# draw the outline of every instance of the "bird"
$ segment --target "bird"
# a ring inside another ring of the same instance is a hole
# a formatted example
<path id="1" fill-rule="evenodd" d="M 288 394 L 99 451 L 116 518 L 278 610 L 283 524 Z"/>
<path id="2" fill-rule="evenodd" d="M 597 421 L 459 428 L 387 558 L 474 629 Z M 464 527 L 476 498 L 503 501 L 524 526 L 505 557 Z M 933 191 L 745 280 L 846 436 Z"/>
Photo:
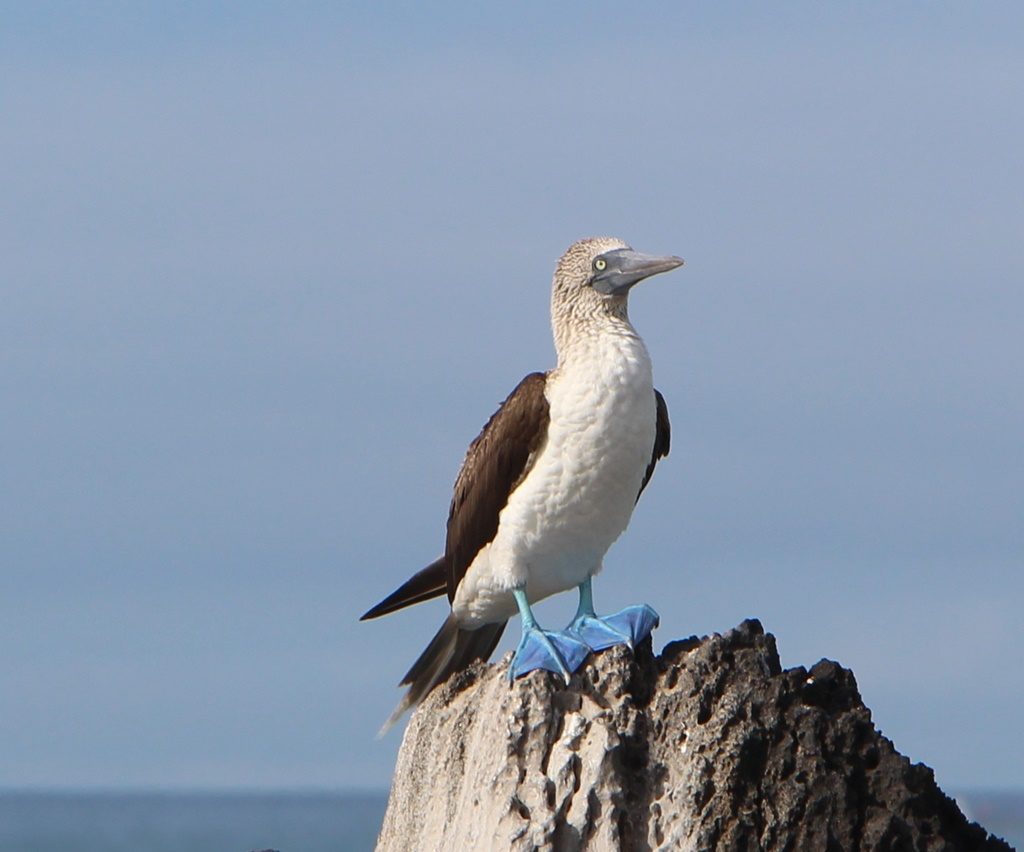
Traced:
<path id="1" fill-rule="evenodd" d="M 491 656 L 509 619 L 519 613 L 523 632 L 508 671 L 510 681 L 539 668 L 561 675 L 567 683 L 589 654 L 621 643 L 633 648 L 657 626 L 660 616 L 647 604 L 634 605 L 606 617 L 595 614 L 591 578 L 601 570 L 606 552 L 626 529 L 636 504 L 659 460 L 670 453 L 670 423 L 665 398 L 653 386 L 651 358 L 628 316 L 628 295 L 639 281 L 684 265 L 682 257 L 641 254 L 617 237 L 591 237 L 574 242 L 557 261 L 551 287 L 551 321 L 557 359 L 553 370 L 528 374 L 498 408 L 469 447 L 456 478 L 448 515 L 444 553 L 360 617 L 370 620 L 445 594 L 451 609 L 441 627 L 398 685 L 409 687 L 381 733 L 451 675 Z M 530 604 L 575 587 L 580 594 L 576 615 L 563 631 L 542 630 L 533 614 Z"/>

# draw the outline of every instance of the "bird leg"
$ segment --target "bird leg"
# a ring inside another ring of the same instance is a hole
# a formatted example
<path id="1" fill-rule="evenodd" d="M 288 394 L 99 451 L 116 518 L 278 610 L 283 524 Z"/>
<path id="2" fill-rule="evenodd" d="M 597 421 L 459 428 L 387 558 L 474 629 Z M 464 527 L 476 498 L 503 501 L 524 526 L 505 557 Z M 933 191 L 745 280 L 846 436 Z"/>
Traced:
<path id="1" fill-rule="evenodd" d="M 628 607 L 615 614 L 603 617 L 597 616 L 593 607 L 592 590 L 592 581 L 589 577 L 578 586 L 580 598 L 576 615 L 562 635 L 567 635 L 582 641 L 595 652 L 619 644 L 627 644 L 631 650 L 658 626 L 660 619 L 655 610 L 646 603 Z"/>
<path id="2" fill-rule="evenodd" d="M 562 675 L 568 685 L 572 673 L 579 667 L 590 652 L 591 648 L 577 637 L 542 630 L 537 624 L 529 605 L 524 589 L 514 589 L 513 593 L 520 612 L 522 627 L 522 636 L 509 669 L 509 681 L 536 669 L 544 669 Z"/>

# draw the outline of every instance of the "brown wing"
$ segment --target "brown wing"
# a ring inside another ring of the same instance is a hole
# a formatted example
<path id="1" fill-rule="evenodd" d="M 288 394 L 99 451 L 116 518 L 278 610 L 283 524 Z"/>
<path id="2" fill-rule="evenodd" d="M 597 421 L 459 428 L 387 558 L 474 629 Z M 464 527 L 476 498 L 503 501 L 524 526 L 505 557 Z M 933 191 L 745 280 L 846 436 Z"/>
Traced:
<path id="1" fill-rule="evenodd" d="M 445 559 L 441 557 L 415 574 L 394 592 L 362 615 L 360 621 L 376 618 L 417 603 L 442 595 L 446 592 L 446 582 Z"/>
<path id="2" fill-rule="evenodd" d="M 490 419 L 470 446 L 456 481 L 448 519 L 445 558 L 447 573 L 447 593 L 451 602 L 463 577 L 479 551 L 493 540 L 498 528 L 499 516 L 510 495 L 529 471 L 546 437 L 550 410 L 545 396 L 546 374 L 532 373 L 523 379 Z"/>
<path id="3" fill-rule="evenodd" d="M 449 516 L 445 555 L 419 571 L 394 592 L 365 613 L 360 620 L 375 618 L 446 593 L 451 601 L 459 583 L 479 550 L 492 540 L 497 530 L 499 514 L 506 504 L 509 495 L 527 473 L 537 449 L 542 445 L 549 418 L 547 401 L 544 395 L 545 373 L 534 373 L 527 376 L 506 399 L 470 446 L 456 481 Z"/>
<path id="4" fill-rule="evenodd" d="M 536 373 L 527 376 L 502 404 L 469 447 L 456 481 L 449 514 L 444 562 L 447 572 L 447 590 L 449 601 L 453 600 L 459 584 L 480 550 L 493 540 L 498 528 L 499 516 L 510 495 L 528 473 L 545 441 L 549 419 L 548 403 L 544 394 L 546 374 Z M 435 637 L 406 674 L 401 683 L 410 687 L 387 724 L 393 723 L 406 709 L 417 704 L 434 686 L 478 660 L 487 660 L 496 646 L 506 625 L 504 621 L 469 630 L 459 628 L 453 615 L 449 615 Z"/>
<path id="5" fill-rule="evenodd" d="M 670 434 L 671 430 L 667 405 L 661 393 L 655 388 L 656 410 L 656 435 L 651 460 L 646 470 L 644 478 L 637 496 L 637 501 L 650 480 L 659 459 L 668 455 L 670 448 Z"/>

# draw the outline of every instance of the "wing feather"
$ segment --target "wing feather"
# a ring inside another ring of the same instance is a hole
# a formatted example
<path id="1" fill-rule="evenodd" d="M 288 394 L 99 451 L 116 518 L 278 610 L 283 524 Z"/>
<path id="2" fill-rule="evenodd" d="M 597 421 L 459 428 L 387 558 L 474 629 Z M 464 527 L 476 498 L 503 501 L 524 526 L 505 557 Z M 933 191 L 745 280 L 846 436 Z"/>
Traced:
<path id="1" fill-rule="evenodd" d="M 364 614 L 360 620 L 372 619 L 447 593 L 450 600 L 477 553 L 493 539 L 498 527 L 499 516 L 510 495 L 529 471 L 546 436 L 549 419 L 548 403 L 544 394 L 546 373 L 532 373 L 522 380 L 490 419 L 468 449 L 455 483 L 448 519 L 445 554 L 415 574 L 394 592 Z"/>
<path id="2" fill-rule="evenodd" d="M 445 558 L 447 570 L 447 593 L 451 602 L 464 575 L 481 549 L 493 540 L 498 528 L 499 516 L 510 495 L 530 470 L 546 438 L 549 419 L 548 403 L 545 395 L 546 373 L 532 373 L 523 379 L 490 419 L 470 446 L 456 481 L 448 519 Z"/>
<path id="3" fill-rule="evenodd" d="M 656 410 L 656 433 L 651 460 L 646 470 L 644 478 L 637 496 L 637 501 L 650 480 L 659 459 L 668 455 L 670 450 L 671 429 L 667 405 L 661 393 L 655 388 Z"/>
<path id="4" fill-rule="evenodd" d="M 373 619 L 412 605 L 441 595 L 446 592 L 446 574 L 444 557 L 441 557 L 419 571 L 394 592 L 362 615 L 360 620 Z"/>

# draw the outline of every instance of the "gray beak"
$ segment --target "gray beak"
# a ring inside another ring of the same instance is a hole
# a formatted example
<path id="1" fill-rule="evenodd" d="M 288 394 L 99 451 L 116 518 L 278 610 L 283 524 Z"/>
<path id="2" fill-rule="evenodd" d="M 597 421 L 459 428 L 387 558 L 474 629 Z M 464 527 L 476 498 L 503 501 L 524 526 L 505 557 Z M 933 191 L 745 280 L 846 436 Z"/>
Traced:
<path id="1" fill-rule="evenodd" d="M 656 256 L 644 254 L 628 249 L 616 249 L 601 255 L 599 259 L 604 261 L 606 265 L 605 269 L 596 272 L 591 281 L 594 290 L 603 295 L 618 296 L 624 295 L 638 282 L 653 275 L 672 270 L 684 264 L 683 259 L 676 256 Z"/>

